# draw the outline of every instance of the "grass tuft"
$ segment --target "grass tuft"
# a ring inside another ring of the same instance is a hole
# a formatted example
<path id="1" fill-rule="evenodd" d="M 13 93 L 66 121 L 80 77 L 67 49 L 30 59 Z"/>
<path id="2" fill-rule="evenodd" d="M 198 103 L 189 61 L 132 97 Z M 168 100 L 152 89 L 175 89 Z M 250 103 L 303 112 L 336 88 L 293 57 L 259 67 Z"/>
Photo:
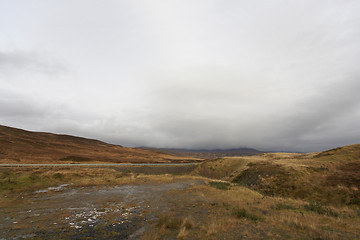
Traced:
<path id="1" fill-rule="evenodd" d="M 53 173 L 53 178 L 61 180 L 64 178 L 64 175 L 60 173 L 55 173 L 54 175 Z"/>
<path id="2" fill-rule="evenodd" d="M 233 211 L 233 215 L 237 217 L 238 218 L 244 218 L 255 222 L 263 220 L 263 218 L 257 215 L 250 213 L 245 209 L 243 208 L 235 208 Z"/>
<path id="3" fill-rule="evenodd" d="M 210 183 L 209 181 L 209 185 L 218 189 L 224 190 L 228 190 L 230 186 L 230 183 L 224 182 L 215 181 L 211 181 Z"/>
<path id="4" fill-rule="evenodd" d="M 156 226 L 160 228 L 163 227 L 167 229 L 170 229 L 175 230 L 179 229 L 183 222 L 183 220 L 181 217 L 177 217 L 171 214 L 163 214 L 162 216 L 161 214 L 157 222 Z"/>
<path id="5" fill-rule="evenodd" d="M 281 203 L 277 203 L 276 205 L 272 206 L 272 209 L 277 210 L 296 210 L 297 208 L 290 205 L 285 204 Z"/>
<path id="6" fill-rule="evenodd" d="M 321 215 L 326 215 L 336 217 L 338 216 L 338 214 L 332 211 L 330 208 L 324 207 L 319 203 L 318 202 L 310 201 L 310 203 L 303 206 L 305 210 L 315 212 Z"/>

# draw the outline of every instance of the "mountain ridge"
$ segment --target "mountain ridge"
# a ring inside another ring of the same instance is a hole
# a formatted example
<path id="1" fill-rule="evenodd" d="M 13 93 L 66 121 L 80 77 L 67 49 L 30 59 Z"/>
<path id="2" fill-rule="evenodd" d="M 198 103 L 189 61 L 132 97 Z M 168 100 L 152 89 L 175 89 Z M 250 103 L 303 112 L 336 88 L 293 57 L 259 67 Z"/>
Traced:
<path id="1" fill-rule="evenodd" d="M 199 160 L 190 158 L 179 157 L 164 153 L 156 152 L 144 149 L 136 148 L 130 148 L 119 145 L 115 145 L 103 142 L 98 140 L 63 134 L 57 134 L 46 132 L 36 132 L 0 125 L 0 163 L 76 163 L 80 162 L 85 163 L 94 162 L 109 163 L 142 163 L 191 162 Z"/>

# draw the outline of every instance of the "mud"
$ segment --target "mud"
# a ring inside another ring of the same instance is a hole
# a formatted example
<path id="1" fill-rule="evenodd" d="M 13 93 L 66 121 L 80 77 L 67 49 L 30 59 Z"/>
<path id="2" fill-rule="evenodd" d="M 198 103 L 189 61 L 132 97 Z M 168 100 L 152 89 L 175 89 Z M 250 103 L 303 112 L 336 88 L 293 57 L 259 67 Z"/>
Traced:
<path id="1" fill-rule="evenodd" d="M 0 239 L 96 239 L 137 239 L 156 219 L 161 213 L 170 211 L 173 206 L 172 202 L 176 202 L 176 195 L 169 194 L 170 190 L 183 189 L 205 183 L 201 180 L 186 179 L 170 183 L 115 186 L 116 187 L 90 187 L 74 188 L 70 185 L 64 185 L 48 189 L 40 190 L 27 195 L 23 201 L 14 206 L 0 209 Z"/>

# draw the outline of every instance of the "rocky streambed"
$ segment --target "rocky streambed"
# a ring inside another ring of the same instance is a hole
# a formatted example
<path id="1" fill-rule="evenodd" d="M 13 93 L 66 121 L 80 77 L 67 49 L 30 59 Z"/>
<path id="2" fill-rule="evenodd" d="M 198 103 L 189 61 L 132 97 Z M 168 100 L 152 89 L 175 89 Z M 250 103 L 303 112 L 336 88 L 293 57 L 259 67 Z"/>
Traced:
<path id="1" fill-rule="evenodd" d="M 205 183 L 201 180 L 191 179 L 182 179 L 169 183 L 151 183 L 135 185 L 112 186 L 74 187 L 67 185 L 55 186 L 51 188 L 39 190 L 22 197 L 26 199 L 7 207 L 0 208 L 0 239 L 93 239 L 137 239 L 156 219 L 159 214 L 169 211 L 176 199 L 176 195 L 169 194 L 170 190 L 187 188 Z"/>

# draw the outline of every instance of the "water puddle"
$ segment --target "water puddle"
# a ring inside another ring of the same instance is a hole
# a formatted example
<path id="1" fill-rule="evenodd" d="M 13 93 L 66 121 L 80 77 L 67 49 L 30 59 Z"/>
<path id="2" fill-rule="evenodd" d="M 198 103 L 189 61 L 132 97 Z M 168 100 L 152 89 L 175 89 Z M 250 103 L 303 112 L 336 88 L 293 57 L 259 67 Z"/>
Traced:
<path id="1" fill-rule="evenodd" d="M 34 193 L 45 193 L 49 191 L 53 191 L 58 192 L 62 191 L 71 184 L 63 184 L 55 187 L 48 187 L 50 188 L 35 191 Z"/>

